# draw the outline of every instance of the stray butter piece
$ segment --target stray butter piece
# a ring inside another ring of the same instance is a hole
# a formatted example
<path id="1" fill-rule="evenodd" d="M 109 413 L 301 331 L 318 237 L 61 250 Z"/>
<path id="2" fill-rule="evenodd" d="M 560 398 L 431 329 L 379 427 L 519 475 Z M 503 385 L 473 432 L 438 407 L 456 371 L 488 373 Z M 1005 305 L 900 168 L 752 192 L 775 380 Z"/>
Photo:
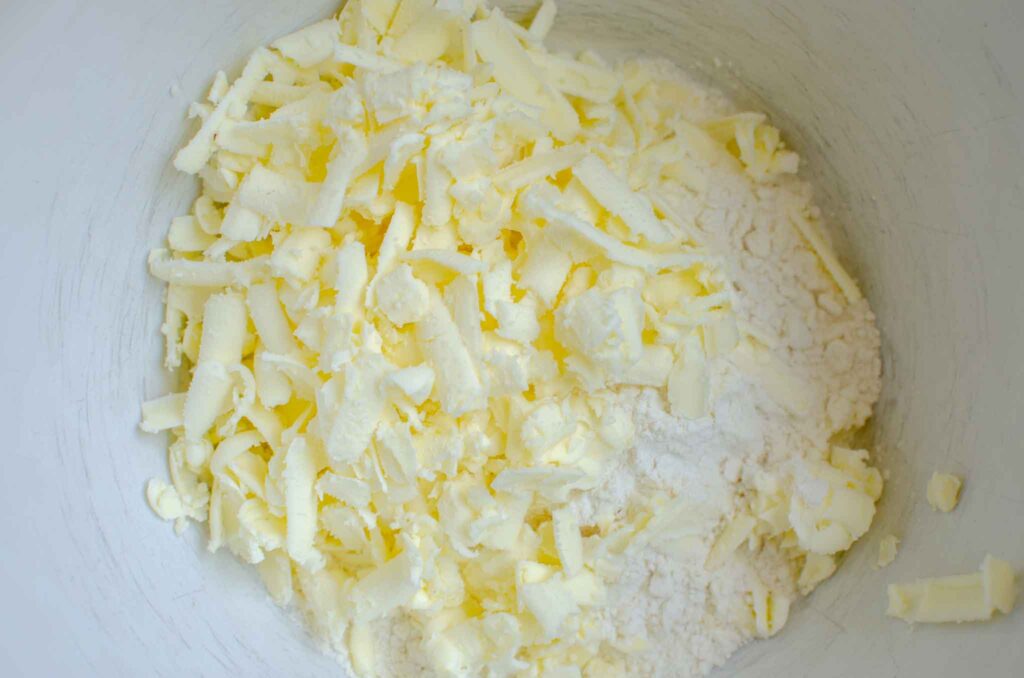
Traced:
<path id="1" fill-rule="evenodd" d="M 1008 563 L 988 554 L 977 573 L 919 580 L 906 584 L 891 584 L 888 588 L 888 604 L 887 615 L 909 622 L 938 623 L 978 621 L 989 620 L 997 609 L 1005 614 L 1012 610 L 1016 596 L 1013 567 Z"/>
<path id="2" fill-rule="evenodd" d="M 934 472 L 929 481 L 927 488 L 927 501 L 934 510 L 946 513 L 951 512 L 958 504 L 962 481 L 957 475 Z"/>
<path id="3" fill-rule="evenodd" d="M 879 544 L 879 553 L 876 566 L 878 568 L 885 567 L 890 564 L 895 560 L 900 540 L 893 535 L 888 535 L 883 537 Z"/>

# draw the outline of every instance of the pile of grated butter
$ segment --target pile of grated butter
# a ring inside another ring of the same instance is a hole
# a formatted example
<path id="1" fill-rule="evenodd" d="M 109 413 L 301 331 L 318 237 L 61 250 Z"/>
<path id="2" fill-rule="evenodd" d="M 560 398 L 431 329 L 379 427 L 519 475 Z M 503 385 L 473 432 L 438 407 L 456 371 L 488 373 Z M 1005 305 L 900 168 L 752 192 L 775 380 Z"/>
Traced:
<path id="1" fill-rule="evenodd" d="M 674 197 L 704 191 L 710 167 L 735 173 L 756 184 L 796 172 L 798 160 L 760 113 L 690 121 L 678 112 L 695 93 L 643 60 L 611 67 L 590 51 L 571 58 L 543 48 L 556 9 L 545 0 L 527 28 L 472 0 L 350 0 L 340 13 L 255 51 L 234 83 L 219 72 L 205 102 L 192 105 L 200 129 L 174 159 L 177 169 L 200 177 L 203 189 L 190 214 L 172 221 L 167 248 L 151 252 L 149 271 L 166 283 L 166 368 L 188 367 L 187 389 L 144 403 L 142 429 L 171 432 L 170 483 L 151 480 L 146 492 L 153 510 L 182 529 L 188 520 L 209 523 L 209 550 L 225 547 L 258 569 L 274 599 L 305 611 L 315 631 L 363 677 L 382 673 L 374 623 L 401 616 L 417 627 L 418 651 L 437 675 L 600 675 L 607 639 L 596 622 L 622 557 L 640 546 L 687 538 L 689 504 L 663 496 L 637 497 L 632 511 L 597 524 L 582 524 L 571 499 L 598 486 L 634 441 L 634 423 L 616 396 L 622 386 L 659 389 L 675 417 L 694 420 L 709 416 L 709 362 L 733 355 L 785 402 L 796 397 L 763 340 L 733 312 L 733 289 L 719 260 Z M 883 482 L 863 451 L 835 446 L 784 483 L 767 476 L 713 526 L 707 569 L 720 568 L 740 548 L 770 544 L 794 564 L 803 593 L 833 573 L 837 555 L 868 530 Z M 748 592 L 750 633 L 768 637 L 783 627 L 790 593 L 759 587 Z M 860 293 L 812 226 L 802 221 L 810 248 L 841 294 L 856 302 Z"/>

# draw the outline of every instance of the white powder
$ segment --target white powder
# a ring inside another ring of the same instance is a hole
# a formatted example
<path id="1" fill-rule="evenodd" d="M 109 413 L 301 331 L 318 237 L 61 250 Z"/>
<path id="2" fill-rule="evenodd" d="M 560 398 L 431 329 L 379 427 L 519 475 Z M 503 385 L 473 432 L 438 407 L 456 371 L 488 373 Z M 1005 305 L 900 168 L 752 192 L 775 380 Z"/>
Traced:
<path id="1" fill-rule="evenodd" d="M 728 519 L 734 502 L 763 470 L 778 469 L 794 459 L 824 457 L 832 435 L 863 425 L 880 390 L 879 338 L 872 313 L 864 300 L 849 304 L 787 216 L 793 209 L 818 219 L 807 184 L 786 178 L 771 186 L 758 186 L 736 173 L 720 172 L 709 177 L 709 190 L 702 203 L 686 205 L 709 243 L 722 257 L 735 287 L 734 309 L 739 319 L 772 348 L 774 357 L 813 394 L 808 412 L 797 418 L 775 402 L 757 378 L 738 369 L 727 357 L 711 363 L 713 400 L 708 418 L 692 421 L 671 417 L 659 391 L 628 389 L 620 394 L 621 403 L 631 411 L 637 431 L 636 444 L 599 488 L 578 499 L 577 506 L 584 523 L 624 514 L 637 499 L 659 491 L 688 498 Z M 650 546 L 629 557 L 611 592 L 603 621 L 611 638 L 608 660 L 628 675 L 698 676 L 721 664 L 755 634 L 749 620 L 749 593 L 757 584 L 795 597 L 797 568 L 771 546 L 752 553 L 742 546 L 735 559 L 711 573 L 704 566 L 714 533 L 709 532 L 685 549 L 666 554 Z"/>
<path id="2" fill-rule="evenodd" d="M 607 482 L 578 503 L 583 518 L 595 519 L 607 512 L 625 512 L 634 499 L 660 491 L 687 498 L 711 511 L 706 533 L 683 548 L 661 553 L 656 544 L 630 556 L 611 590 L 604 622 L 623 648 L 635 648 L 641 638 L 648 649 L 638 652 L 612 652 L 629 675 L 698 676 L 721 664 L 752 636 L 747 609 L 749 592 L 758 578 L 764 586 L 791 593 L 795 574 L 787 560 L 771 550 L 741 554 L 715 572 L 704 568 L 719 516 L 729 516 L 742 476 L 759 467 L 766 436 L 774 424 L 757 409 L 756 387 L 725 362 L 720 365 L 723 391 L 716 401 L 712 416 L 698 422 L 675 419 L 666 411 L 660 394 L 652 389 L 623 391 L 622 402 L 631 408 L 637 430 L 636 445 L 609 476 Z"/>

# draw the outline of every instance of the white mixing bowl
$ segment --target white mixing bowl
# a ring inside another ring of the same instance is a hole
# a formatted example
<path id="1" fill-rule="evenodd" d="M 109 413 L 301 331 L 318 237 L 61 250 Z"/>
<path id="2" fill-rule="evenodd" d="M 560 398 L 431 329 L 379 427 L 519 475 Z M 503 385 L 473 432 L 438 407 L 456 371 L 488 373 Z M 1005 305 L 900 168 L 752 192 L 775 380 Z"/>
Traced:
<path id="1" fill-rule="evenodd" d="M 883 616 L 887 581 L 974 570 L 988 551 L 1024 566 L 1024 359 L 1024 70 L 1024 4 L 1018 0 L 714 0 L 565 0 L 551 46 L 597 44 L 610 53 L 626 50 L 661 54 L 706 74 L 743 102 L 767 110 L 798 150 L 828 212 L 840 254 L 871 300 L 883 333 L 885 388 L 876 419 L 878 457 L 891 474 L 875 527 L 851 552 L 837 575 L 793 611 L 789 624 L 775 640 L 750 646 L 733 659 L 721 676 L 1011 676 L 1024 666 L 1024 613 L 980 625 L 911 628 Z M 226 554 L 207 555 L 194 528 L 178 539 L 144 504 L 144 481 L 165 474 L 164 440 L 137 433 L 140 400 L 164 392 L 166 377 L 159 371 L 162 285 L 146 276 L 145 253 L 162 240 L 171 217 L 186 212 L 196 184 L 170 167 L 169 158 L 190 127 L 182 114 L 220 66 L 238 66 L 252 47 L 337 10 L 334 0 L 36 0 L 0 3 L 0 325 L 0 550 L 0 674 L 7 676 L 338 676 L 334 663 L 317 653 L 301 628 L 269 603 L 253 573 Z M 925 480 L 937 468 L 966 475 L 965 495 L 956 513 L 935 515 L 924 502 Z M 872 570 L 880 537 L 891 532 L 903 537 L 899 559 L 883 571 Z"/>

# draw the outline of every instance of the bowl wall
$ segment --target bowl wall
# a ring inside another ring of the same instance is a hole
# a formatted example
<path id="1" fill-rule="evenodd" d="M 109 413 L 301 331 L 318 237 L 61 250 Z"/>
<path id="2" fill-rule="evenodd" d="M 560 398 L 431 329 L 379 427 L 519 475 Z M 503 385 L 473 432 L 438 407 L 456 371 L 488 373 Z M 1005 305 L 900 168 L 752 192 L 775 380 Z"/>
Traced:
<path id="1" fill-rule="evenodd" d="M 1024 614 L 982 625 L 912 629 L 883 616 L 887 582 L 975 569 L 987 551 L 1023 565 L 1024 391 L 1024 267 L 1024 4 L 1007 0 L 893 0 L 657 1 L 576 0 L 560 2 L 559 23 L 548 44 L 559 50 L 592 45 L 611 55 L 635 51 L 666 56 L 719 85 L 742 103 L 767 111 L 805 160 L 841 257 L 871 299 L 883 333 L 885 386 L 875 423 L 880 462 L 891 474 L 875 528 L 851 551 L 839 573 L 796 609 L 778 639 L 752 645 L 737 655 L 722 675 L 777 676 L 1015 675 L 1024 661 Z M 168 384 L 160 369 L 161 285 L 145 276 L 145 253 L 161 241 L 171 218 L 187 210 L 196 185 L 171 169 L 168 159 L 190 129 L 182 114 L 218 68 L 239 66 L 250 49 L 337 9 L 325 0 L 179 0 L 175 2 L 41 0 L 0 6 L 1 187 L 0 287 L 0 430 L 7 434 L 0 493 L 4 558 L 0 558 L 0 655 L 13 675 L 337 675 L 335 663 L 317 653 L 303 630 L 270 604 L 254 574 L 225 554 L 207 555 L 194 529 L 181 540 L 151 515 L 142 496 L 146 478 L 165 475 L 164 441 L 137 433 L 140 400 L 162 393 Z M 964 496 L 956 513 L 935 515 L 923 500 L 927 478 L 936 468 L 966 475 Z M 899 559 L 883 571 L 872 570 L 879 538 L 891 532 L 902 538 Z M 513 14 L 526 5 L 504 3 Z"/>

